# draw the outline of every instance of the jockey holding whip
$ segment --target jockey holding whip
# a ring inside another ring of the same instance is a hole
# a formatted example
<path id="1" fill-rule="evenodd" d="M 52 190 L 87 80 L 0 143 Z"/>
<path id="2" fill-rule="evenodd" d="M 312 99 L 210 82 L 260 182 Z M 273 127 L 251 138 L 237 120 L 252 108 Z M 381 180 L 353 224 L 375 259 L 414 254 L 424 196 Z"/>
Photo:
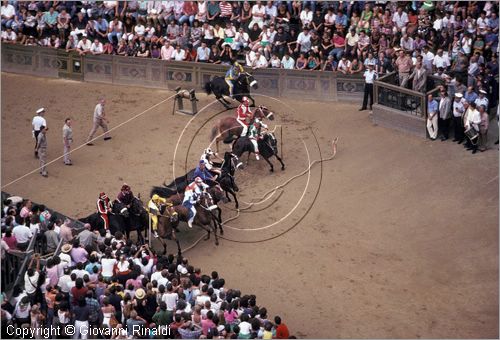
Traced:
<path id="1" fill-rule="evenodd" d="M 111 213 L 111 206 L 110 201 L 107 195 L 103 192 L 101 192 L 97 201 L 97 210 L 100 216 L 104 223 L 104 228 L 109 234 L 109 222 L 108 213 Z"/>

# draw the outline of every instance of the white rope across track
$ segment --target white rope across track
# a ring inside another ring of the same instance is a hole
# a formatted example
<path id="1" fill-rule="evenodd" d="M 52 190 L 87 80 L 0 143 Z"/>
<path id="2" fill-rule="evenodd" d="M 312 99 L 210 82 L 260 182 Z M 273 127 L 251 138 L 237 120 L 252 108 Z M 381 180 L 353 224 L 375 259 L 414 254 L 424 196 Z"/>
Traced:
<path id="1" fill-rule="evenodd" d="M 332 160 L 335 158 L 337 151 L 337 145 L 339 138 L 337 137 L 331 141 L 332 155 L 329 157 L 315 160 L 309 163 L 309 166 L 304 170 L 298 174 L 291 177 L 287 180 L 281 184 L 268 191 L 261 196 L 258 201 L 254 202 L 247 203 L 248 206 L 237 210 L 237 214 L 234 216 L 222 222 L 223 226 L 227 228 L 235 230 L 248 231 L 255 231 L 259 230 L 266 229 L 271 226 L 259 228 L 254 228 L 250 229 L 233 227 L 225 224 L 228 222 L 237 219 L 240 215 L 240 211 L 248 209 L 257 204 L 259 204 L 266 200 L 270 197 L 278 190 L 282 189 L 292 181 L 295 179 L 300 177 L 309 172 L 315 164 L 323 162 Z"/>
<path id="2" fill-rule="evenodd" d="M 108 132 L 111 132 L 119 128 L 137 118 L 141 116 L 147 112 L 153 109 L 175 97 L 177 95 L 172 95 L 156 104 L 137 114 L 115 126 L 109 129 Z M 33 170 L 21 176 L 2 186 L 2 190 L 3 189 L 19 181 L 32 174 L 33 174 L 42 169 L 42 167 L 38 167 Z M 89 141 L 87 141 L 76 147 L 71 149 L 70 152 L 67 153 L 68 155 L 84 147 L 87 143 L 91 143 L 100 138 L 104 136 L 107 133 L 103 133 Z M 63 158 L 64 154 L 46 163 L 45 166 L 47 166 Z"/>

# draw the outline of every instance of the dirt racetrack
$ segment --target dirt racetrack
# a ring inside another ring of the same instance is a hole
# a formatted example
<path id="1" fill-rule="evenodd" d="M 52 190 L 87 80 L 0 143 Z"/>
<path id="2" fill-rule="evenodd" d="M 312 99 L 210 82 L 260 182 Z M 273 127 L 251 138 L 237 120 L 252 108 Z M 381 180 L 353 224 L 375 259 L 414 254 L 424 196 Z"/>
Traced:
<path id="1" fill-rule="evenodd" d="M 192 263 L 205 271 L 218 270 L 230 287 L 240 288 L 243 293 L 256 293 L 259 303 L 267 307 L 271 316 L 279 314 L 295 336 L 313 338 L 498 338 L 498 149 L 472 155 L 456 143 L 424 140 L 372 125 L 366 112 L 357 112 L 358 106 L 349 104 L 325 104 L 295 100 L 286 100 L 290 108 L 270 98 L 257 97 L 257 102 L 269 106 L 279 117 L 270 126 L 283 125 L 283 153 L 287 169 L 270 174 L 264 161 L 256 162 L 252 156 L 248 167 L 237 175 L 241 201 L 250 202 L 308 167 L 308 153 L 312 162 L 320 155 L 310 128 L 317 135 L 323 158 L 330 155 L 329 142 L 333 136 L 340 137 L 336 159 L 313 166 L 310 175 L 298 178 L 264 202 L 244 211 L 225 228 L 225 239 L 216 247 L 213 240 L 200 243 L 186 255 Z M 171 114 L 172 100 L 158 106 L 112 132 L 113 139 L 107 143 L 101 139 L 91 147 L 85 146 L 72 154 L 73 167 L 64 166 L 61 159 L 48 167 L 49 177 L 44 179 L 36 172 L 6 187 L 5 185 L 36 168 L 38 164 L 32 153 L 31 118 L 38 107 L 47 107 L 49 160 L 61 156 L 63 119 L 72 116 L 76 147 L 83 143 L 91 127 L 91 115 L 98 96 L 104 94 L 106 99 L 111 128 L 173 95 L 169 91 L 44 79 L 2 73 L 2 190 L 27 197 L 74 217 L 82 217 L 94 211 L 98 192 L 105 191 L 114 198 L 124 180 L 145 199 L 152 185 L 158 185 L 172 176 L 172 163 L 177 141 L 190 117 Z M 215 103 L 199 114 L 186 128 L 177 148 L 175 167 L 177 177 L 183 173 L 186 154 L 190 168 L 194 167 L 203 148 L 207 146 L 211 122 L 196 131 L 210 117 L 223 108 Z M 200 109 L 214 99 L 198 93 Z M 236 215 L 229 203 L 224 209 L 224 219 Z M 183 226 L 179 238 L 194 233 Z"/>

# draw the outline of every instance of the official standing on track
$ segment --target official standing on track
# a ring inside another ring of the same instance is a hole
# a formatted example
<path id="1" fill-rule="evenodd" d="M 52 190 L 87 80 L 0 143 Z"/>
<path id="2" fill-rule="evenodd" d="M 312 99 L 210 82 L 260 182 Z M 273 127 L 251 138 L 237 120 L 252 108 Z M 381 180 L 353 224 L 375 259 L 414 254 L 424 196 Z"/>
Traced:
<path id="1" fill-rule="evenodd" d="M 40 132 L 38 135 L 37 143 L 37 147 L 35 151 L 38 155 L 40 162 L 40 174 L 44 177 L 48 177 L 48 174 L 46 169 L 47 155 L 47 142 L 46 133 L 48 129 L 48 127 L 42 126 L 40 128 Z"/>
<path id="2" fill-rule="evenodd" d="M 71 125 L 72 123 L 70 118 L 66 118 L 65 123 L 62 130 L 63 134 L 64 156 L 64 164 L 67 165 L 71 166 L 72 164 L 69 154 L 72 142 L 73 142 L 73 134 Z"/>
<path id="3" fill-rule="evenodd" d="M 368 99 L 369 96 L 369 100 L 370 110 L 372 110 L 373 100 L 373 90 L 374 82 L 377 77 L 377 73 L 374 70 L 374 68 L 372 64 L 367 65 L 368 69 L 364 72 L 365 85 L 364 90 L 364 97 L 362 107 L 359 111 L 363 111 L 367 109 Z"/>
<path id="4" fill-rule="evenodd" d="M 33 137 L 35 140 L 35 157 L 38 157 L 37 147 L 38 141 L 38 134 L 39 136 L 41 126 L 43 126 L 47 127 L 47 124 L 45 119 L 43 116 L 45 112 L 45 108 L 41 108 L 36 111 L 37 115 L 33 118 L 32 123 L 32 129 Z"/>
<path id="5" fill-rule="evenodd" d="M 104 136 L 104 140 L 110 140 L 111 138 L 108 133 L 108 125 L 109 121 L 106 117 L 105 112 L 105 98 L 100 98 L 96 106 L 94 111 L 93 122 L 93 127 L 88 137 L 87 141 L 87 145 L 91 146 L 93 145 L 92 140 L 98 128 L 101 127 L 104 131 L 105 135 Z"/>

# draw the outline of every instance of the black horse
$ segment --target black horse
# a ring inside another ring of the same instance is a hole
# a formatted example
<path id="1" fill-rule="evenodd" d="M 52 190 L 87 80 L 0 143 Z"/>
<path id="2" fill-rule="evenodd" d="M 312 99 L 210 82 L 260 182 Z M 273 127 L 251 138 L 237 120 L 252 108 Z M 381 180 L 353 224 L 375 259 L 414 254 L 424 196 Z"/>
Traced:
<path id="1" fill-rule="evenodd" d="M 255 108 L 255 101 L 250 92 L 251 88 L 255 89 L 259 88 L 257 82 L 251 73 L 243 72 L 245 73 L 240 73 L 239 77 L 234 81 L 233 96 L 237 101 L 241 102 L 243 97 L 246 96 L 251 100 L 251 106 Z M 225 99 L 224 96 L 229 96 L 229 87 L 226 82 L 224 77 L 214 77 L 211 81 L 207 82 L 204 87 L 207 94 L 213 93 L 216 97 L 217 100 L 221 103 L 228 109 L 230 108 L 230 102 Z"/>
<path id="2" fill-rule="evenodd" d="M 108 213 L 109 231 L 113 236 L 117 231 L 126 232 L 129 215 L 127 207 L 123 204 L 115 200 L 113 203 L 111 213 Z M 99 213 L 96 212 L 84 218 L 78 219 L 83 223 L 89 223 L 91 226 L 91 230 L 97 230 L 99 231 L 104 229 L 104 222 Z"/>
<path id="3" fill-rule="evenodd" d="M 134 197 L 128 209 L 129 215 L 126 232 L 127 239 L 129 239 L 131 231 L 137 231 L 137 240 L 140 245 L 144 244 L 145 242 L 142 232 L 148 228 L 149 224 L 149 215 L 147 211 L 144 207 L 143 203 L 139 197 Z"/>
<path id="4" fill-rule="evenodd" d="M 237 199 L 236 194 L 239 190 L 234 178 L 235 170 L 239 162 L 239 160 L 237 156 L 229 152 L 225 152 L 223 164 L 222 162 L 221 167 L 221 174 L 217 181 L 225 192 L 228 201 L 232 201 L 231 200 L 228 194 L 230 194 L 233 196 L 235 203 L 235 208 L 238 209 L 239 207 L 239 203 Z"/>
<path id="5" fill-rule="evenodd" d="M 273 173 L 274 169 L 273 165 L 269 159 L 273 156 L 275 156 L 281 164 L 281 170 L 285 170 L 285 165 L 282 160 L 278 155 L 278 151 L 277 142 L 276 138 L 273 133 L 269 132 L 263 135 L 263 138 L 258 140 L 258 147 L 261 155 L 266 161 L 270 166 L 270 171 Z M 248 152 L 247 164 L 250 153 L 254 153 L 255 151 L 252 143 L 248 137 L 239 137 L 233 144 L 232 151 L 237 157 L 241 157 L 243 153 Z"/>

